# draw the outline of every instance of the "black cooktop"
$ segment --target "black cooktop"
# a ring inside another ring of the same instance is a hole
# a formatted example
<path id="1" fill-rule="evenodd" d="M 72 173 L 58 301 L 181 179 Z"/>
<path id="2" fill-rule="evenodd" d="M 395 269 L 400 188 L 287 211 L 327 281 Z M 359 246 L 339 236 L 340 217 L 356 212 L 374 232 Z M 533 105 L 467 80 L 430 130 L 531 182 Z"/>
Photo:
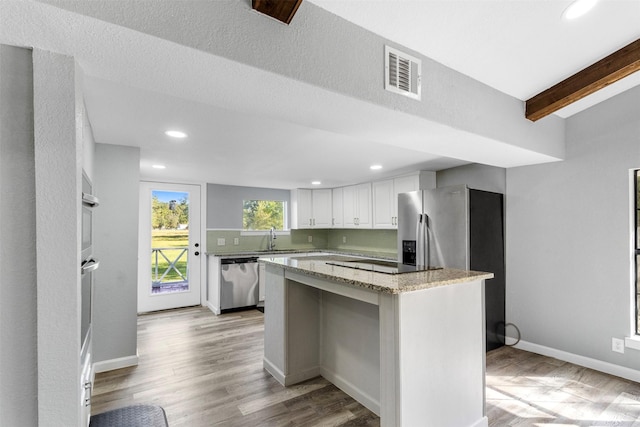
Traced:
<path id="1" fill-rule="evenodd" d="M 441 269 L 441 267 L 430 267 L 426 266 L 405 264 L 389 261 L 370 259 L 354 259 L 346 261 L 330 261 L 326 262 L 327 265 L 331 265 L 381 273 L 388 274 L 399 274 L 416 272 Z"/>

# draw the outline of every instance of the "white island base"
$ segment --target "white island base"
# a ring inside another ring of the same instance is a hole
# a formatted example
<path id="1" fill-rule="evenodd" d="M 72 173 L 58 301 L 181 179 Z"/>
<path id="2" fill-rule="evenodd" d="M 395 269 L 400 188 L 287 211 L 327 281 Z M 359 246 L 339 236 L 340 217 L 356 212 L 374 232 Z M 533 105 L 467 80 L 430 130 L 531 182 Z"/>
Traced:
<path id="1" fill-rule="evenodd" d="M 430 427 L 479 427 L 488 425 L 484 411 L 485 395 L 484 277 L 437 285 L 418 290 L 389 292 L 344 283 L 344 278 L 335 280 L 311 272 L 267 262 L 266 270 L 265 343 L 264 367 L 283 385 L 288 386 L 321 375 L 381 417 L 381 426 Z"/>

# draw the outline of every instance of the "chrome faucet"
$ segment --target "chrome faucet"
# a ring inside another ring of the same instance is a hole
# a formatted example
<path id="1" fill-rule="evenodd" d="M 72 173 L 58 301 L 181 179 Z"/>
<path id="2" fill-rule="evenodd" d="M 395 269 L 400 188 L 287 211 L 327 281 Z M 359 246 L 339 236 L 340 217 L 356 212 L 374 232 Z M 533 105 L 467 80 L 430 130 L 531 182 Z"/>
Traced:
<path id="1" fill-rule="evenodd" d="M 276 247 L 275 242 L 274 242 L 277 237 L 275 233 L 275 227 L 271 227 L 270 231 L 269 229 L 268 245 L 267 249 L 269 250 L 273 250 Z"/>

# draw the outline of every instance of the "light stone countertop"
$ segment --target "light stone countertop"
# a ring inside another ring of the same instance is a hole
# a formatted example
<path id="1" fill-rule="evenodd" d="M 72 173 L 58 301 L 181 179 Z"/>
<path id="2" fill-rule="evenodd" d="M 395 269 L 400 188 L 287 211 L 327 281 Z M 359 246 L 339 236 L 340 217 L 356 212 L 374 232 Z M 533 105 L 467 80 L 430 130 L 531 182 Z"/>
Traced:
<path id="1" fill-rule="evenodd" d="M 342 256 L 323 255 L 304 257 L 269 255 L 259 258 L 260 262 L 280 266 L 287 270 L 337 282 L 381 292 L 395 294 L 432 288 L 471 281 L 490 279 L 494 277 L 493 273 L 470 271 L 446 268 L 434 270 L 396 274 L 388 274 L 327 264 L 333 261 L 348 261 L 353 258 Z"/>
<path id="2" fill-rule="evenodd" d="M 290 254 L 307 254 L 312 253 L 320 255 L 325 254 L 335 254 L 349 256 L 365 257 L 367 258 L 388 260 L 392 261 L 396 260 L 396 255 L 388 252 L 383 252 L 366 250 L 346 249 L 325 249 L 307 248 L 285 249 L 279 248 L 271 251 L 266 249 L 254 250 L 247 250 L 225 251 L 221 250 L 210 252 L 204 252 L 208 256 L 213 256 L 221 258 L 248 257 L 254 257 L 254 256 L 270 258 L 270 257 L 287 256 Z"/>

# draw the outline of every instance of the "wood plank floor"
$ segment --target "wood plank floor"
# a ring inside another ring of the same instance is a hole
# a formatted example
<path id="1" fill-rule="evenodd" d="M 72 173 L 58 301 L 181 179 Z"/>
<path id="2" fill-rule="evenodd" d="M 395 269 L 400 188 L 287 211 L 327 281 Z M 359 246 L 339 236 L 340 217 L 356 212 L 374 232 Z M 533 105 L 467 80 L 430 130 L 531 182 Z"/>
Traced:
<path id="1" fill-rule="evenodd" d="M 158 404 L 165 408 L 171 426 L 207 427 L 212 426 L 379 426 L 379 418 L 324 379 L 318 378 L 285 389 L 262 368 L 263 339 L 263 314 L 254 310 L 215 316 L 206 308 L 198 307 L 141 315 L 138 321 L 139 366 L 97 374 L 93 391 L 92 412 L 96 413 L 136 403 Z M 539 426 L 640 427 L 640 385 L 557 360 L 505 347 L 487 354 L 487 412 L 490 426 Z"/>

